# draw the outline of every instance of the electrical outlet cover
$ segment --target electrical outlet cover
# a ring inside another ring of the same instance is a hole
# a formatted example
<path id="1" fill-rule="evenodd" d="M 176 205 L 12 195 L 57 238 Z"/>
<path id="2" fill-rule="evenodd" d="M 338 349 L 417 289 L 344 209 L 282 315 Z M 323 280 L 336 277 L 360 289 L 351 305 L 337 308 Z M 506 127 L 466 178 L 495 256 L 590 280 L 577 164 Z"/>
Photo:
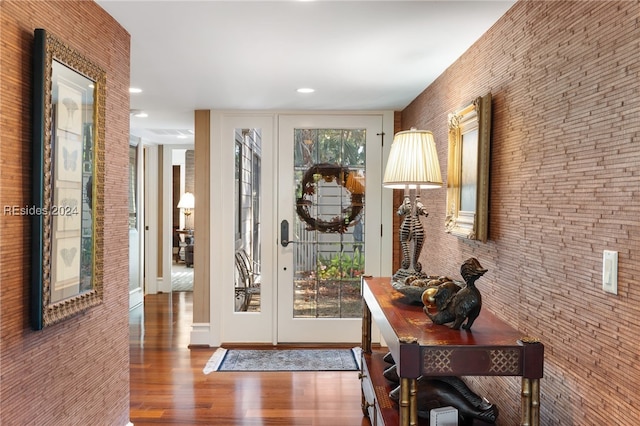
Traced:
<path id="1" fill-rule="evenodd" d="M 455 407 L 447 406 L 445 407 L 435 408 L 430 411 L 430 426 L 458 426 L 458 411 Z"/>

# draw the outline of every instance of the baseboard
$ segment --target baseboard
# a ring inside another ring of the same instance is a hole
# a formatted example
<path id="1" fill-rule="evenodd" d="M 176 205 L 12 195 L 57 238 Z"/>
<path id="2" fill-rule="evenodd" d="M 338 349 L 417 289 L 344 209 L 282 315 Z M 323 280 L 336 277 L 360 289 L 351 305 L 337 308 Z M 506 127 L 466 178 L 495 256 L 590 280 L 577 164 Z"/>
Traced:
<path id="1" fill-rule="evenodd" d="M 142 290 L 142 288 L 137 288 L 129 292 L 129 308 L 130 310 L 135 308 L 143 304 L 144 296 Z"/>
<path id="2" fill-rule="evenodd" d="M 210 323 L 193 323 L 190 338 L 190 342 L 189 346 L 210 346 Z"/>
<path id="3" fill-rule="evenodd" d="M 170 275 L 168 280 L 164 280 L 164 278 L 162 277 L 158 277 L 156 281 L 156 289 L 158 293 L 170 293 L 171 291 L 171 280 Z"/>

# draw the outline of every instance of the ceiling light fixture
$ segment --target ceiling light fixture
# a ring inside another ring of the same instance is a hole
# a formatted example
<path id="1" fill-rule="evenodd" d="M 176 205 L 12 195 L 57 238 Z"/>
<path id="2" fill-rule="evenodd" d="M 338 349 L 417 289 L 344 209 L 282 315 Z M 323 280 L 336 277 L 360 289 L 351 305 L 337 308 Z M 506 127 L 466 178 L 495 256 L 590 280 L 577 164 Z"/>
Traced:
<path id="1" fill-rule="evenodd" d="M 148 117 L 148 114 L 141 110 L 137 109 L 134 109 L 130 110 L 130 115 L 136 117 L 140 118 L 144 118 Z"/>
<path id="2" fill-rule="evenodd" d="M 315 89 L 311 88 L 300 88 L 296 90 L 298 91 L 296 92 L 301 93 L 311 93 L 315 92 Z"/>
<path id="3" fill-rule="evenodd" d="M 143 89 L 132 87 L 129 88 L 129 93 L 141 93 Z"/>

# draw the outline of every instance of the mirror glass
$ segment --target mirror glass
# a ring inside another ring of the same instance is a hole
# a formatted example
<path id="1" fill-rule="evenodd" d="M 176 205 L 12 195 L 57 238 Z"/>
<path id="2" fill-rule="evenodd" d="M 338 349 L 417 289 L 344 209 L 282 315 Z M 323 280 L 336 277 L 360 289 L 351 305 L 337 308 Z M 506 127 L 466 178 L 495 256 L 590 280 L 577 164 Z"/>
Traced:
<path id="1" fill-rule="evenodd" d="M 52 251 L 56 259 L 53 264 L 50 291 L 51 304 L 93 289 L 93 219 L 92 215 L 93 173 L 93 103 L 95 82 L 55 60 L 52 64 L 52 111 L 51 146 L 55 158 L 53 174 L 53 198 L 51 206 L 52 224 Z"/>

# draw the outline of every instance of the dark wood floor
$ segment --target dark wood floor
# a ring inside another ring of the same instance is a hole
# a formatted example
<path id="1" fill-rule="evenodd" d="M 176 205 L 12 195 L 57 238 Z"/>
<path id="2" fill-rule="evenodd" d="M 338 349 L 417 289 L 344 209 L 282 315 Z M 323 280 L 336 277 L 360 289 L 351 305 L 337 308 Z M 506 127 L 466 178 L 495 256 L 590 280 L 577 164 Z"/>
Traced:
<path id="1" fill-rule="evenodd" d="M 152 424 L 200 425 L 300 425 L 361 426 L 371 424 L 362 415 L 361 407 L 360 384 L 357 372 L 274 372 L 260 373 L 216 372 L 206 375 L 201 371 L 216 348 L 188 348 L 192 317 L 192 292 L 175 292 L 171 294 L 146 295 L 144 306 L 131 311 L 130 319 L 130 420 L 136 426 Z"/>

